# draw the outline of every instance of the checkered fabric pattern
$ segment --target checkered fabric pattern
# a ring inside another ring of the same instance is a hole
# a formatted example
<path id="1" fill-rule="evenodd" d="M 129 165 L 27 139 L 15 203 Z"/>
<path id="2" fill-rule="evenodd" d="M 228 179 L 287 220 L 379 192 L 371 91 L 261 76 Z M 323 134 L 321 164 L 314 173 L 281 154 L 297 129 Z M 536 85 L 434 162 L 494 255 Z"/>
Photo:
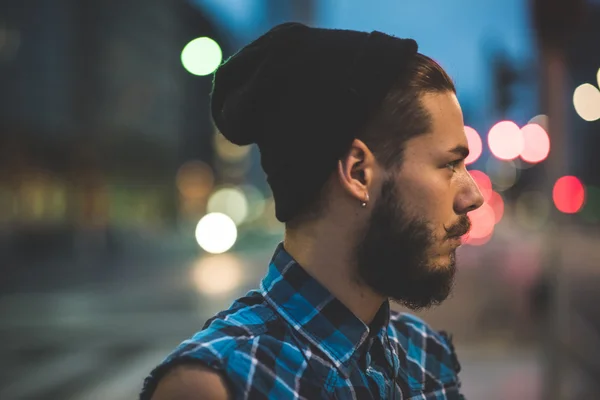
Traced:
<path id="1" fill-rule="evenodd" d="M 464 398 L 460 393 L 459 366 L 450 338 L 445 334 L 434 331 L 418 318 L 408 314 L 391 311 L 388 302 L 384 303 L 370 326 L 365 325 L 326 289 L 314 279 L 279 245 L 258 290 L 254 290 L 233 303 L 231 307 L 208 320 L 202 330 L 184 342 L 155 369 L 145 381 L 140 399 L 150 399 L 160 379 L 173 366 L 183 363 L 199 363 L 220 371 L 228 378 L 235 399 L 352 399 L 356 400 L 387 399 L 459 400 Z"/>

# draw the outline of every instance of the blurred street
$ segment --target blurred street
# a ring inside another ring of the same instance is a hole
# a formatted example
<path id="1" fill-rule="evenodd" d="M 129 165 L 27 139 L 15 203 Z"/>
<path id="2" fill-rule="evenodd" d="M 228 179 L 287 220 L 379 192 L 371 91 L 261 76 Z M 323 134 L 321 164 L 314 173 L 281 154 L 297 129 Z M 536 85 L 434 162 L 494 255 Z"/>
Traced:
<path id="1" fill-rule="evenodd" d="M 256 285 L 265 269 L 277 238 L 271 238 L 255 251 L 244 250 L 227 255 L 226 261 L 242 260 L 244 278 L 236 280 L 234 290 L 220 294 L 210 289 L 195 270 L 208 267 L 201 260 L 210 260 L 211 256 L 196 257 L 193 250 L 180 245 L 176 250 L 159 257 L 157 252 L 124 262 L 115 260 L 112 265 L 106 264 L 102 279 L 94 280 L 68 263 L 52 266 L 52 273 L 44 274 L 46 266 L 40 265 L 28 274 L 12 275 L 11 292 L 0 297 L 0 333 L 3 344 L 0 356 L 0 399 L 130 399 L 135 397 L 146 374 L 181 341 L 200 329 L 205 320 L 221 309 L 226 308 L 234 298 Z M 513 278 L 513 298 L 506 298 L 507 309 L 502 310 L 486 308 L 505 290 L 499 285 L 485 287 L 483 292 L 475 292 L 473 284 L 482 281 L 487 266 L 471 264 L 493 256 L 497 246 L 512 247 L 493 242 L 480 248 L 464 247 L 461 251 L 462 264 L 455 295 L 442 307 L 426 312 L 423 316 L 435 326 L 453 331 L 463 370 L 462 375 L 464 391 L 469 399 L 505 399 L 534 400 L 539 398 L 542 375 L 540 351 L 532 326 L 513 327 L 517 321 L 526 322 L 530 316 L 519 317 L 520 310 L 514 308 L 514 297 L 520 297 L 518 278 Z M 232 273 L 213 279 L 215 287 L 233 277 Z M 583 294 L 588 302 L 589 295 L 579 284 L 573 294 Z M 42 274 L 44 279 L 30 279 L 33 274 Z M 488 274 L 494 274 L 494 266 L 488 266 Z M 496 319 L 494 324 L 487 319 Z"/>
<path id="2" fill-rule="evenodd" d="M 470 0 L 427 2 L 332 0 L 153 0 L 89 1 L 0 0 L 0 367 L 0 400 L 54 400 L 135 399 L 147 374 L 182 341 L 201 329 L 206 320 L 258 285 L 285 227 L 276 218 L 275 198 L 258 142 L 240 147 L 227 139 L 213 119 L 211 104 L 215 71 L 239 50 L 278 24 L 294 20 L 315 27 L 383 32 L 401 38 L 415 38 L 421 51 L 439 63 L 455 83 L 470 154 L 462 162 L 482 194 L 483 205 L 468 213 L 473 228 L 458 251 L 458 272 L 454 294 L 439 307 L 417 313 L 436 329 L 451 332 L 461 362 L 463 390 L 468 400 L 600 400 L 600 156 L 600 52 L 596 51 L 600 32 L 600 2 L 579 0 Z M 257 114 L 248 119 L 269 120 L 272 109 Z M 276 130 L 287 144 L 287 126 Z M 287 165 L 300 166 L 284 150 Z"/>
<path id="3" fill-rule="evenodd" d="M 228 307 L 232 297 L 202 296 L 192 274 L 198 263 L 197 259 L 162 254 L 162 260 L 155 249 L 150 256 L 138 253 L 135 260 L 114 260 L 96 268 L 73 262 L 32 264 L 13 273 L 10 280 L 3 280 L 5 294 L 0 299 L 0 338 L 4 344 L 0 351 L 0 399 L 132 399 L 138 394 L 144 376 L 181 341 L 201 328 L 205 320 L 221 309 Z M 246 251 L 244 264 L 248 277 L 257 276 L 264 270 L 269 255 L 261 253 L 262 262 L 253 261 L 257 256 Z M 256 279 L 253 284 L 238 282 L 236 294 L 258 284 Z M 181 253 L 192 253 L 179 247 Z"/>

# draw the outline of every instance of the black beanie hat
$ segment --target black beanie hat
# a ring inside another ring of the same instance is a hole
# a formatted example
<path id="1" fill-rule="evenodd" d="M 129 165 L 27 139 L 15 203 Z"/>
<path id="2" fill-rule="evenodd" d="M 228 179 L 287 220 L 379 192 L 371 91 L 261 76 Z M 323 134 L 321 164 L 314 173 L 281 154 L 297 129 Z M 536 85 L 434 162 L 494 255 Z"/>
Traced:
<path id="1" fill-rule="evenodd" d="M 275 27 L 228 59 L 215 73 L 211 107 L 213 118 L 218 129 L 231 142 L 238 145 L 258 144 L 261 155 L 261 164 L 273 193 L 277 218 L 282 222 L 288 222 L 314 200 L 335 168 L 338 160 L 348 151 L 352 142 L 366 126 L 394 83 L 399 80 L 417 51 L 417 43 L 411 39 L 400 39 L 375 31 L 370 33 L 354 31 L 313 28 L 297 23 L 286 23 Z"/>

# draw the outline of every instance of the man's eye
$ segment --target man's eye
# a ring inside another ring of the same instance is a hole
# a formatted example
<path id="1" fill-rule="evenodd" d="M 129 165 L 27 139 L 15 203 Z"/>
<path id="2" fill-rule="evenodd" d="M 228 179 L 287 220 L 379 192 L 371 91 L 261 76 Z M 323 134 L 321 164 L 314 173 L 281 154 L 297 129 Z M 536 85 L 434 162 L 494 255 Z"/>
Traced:
<path id="1" fill-rule="evenodd" d="M 449 169 L 454 172 L 455 172 L 456 168 L 462 161 L 462 159 L 461 159 L 450 162 L 451 163 L 447 163 L 445 167 Z"/>

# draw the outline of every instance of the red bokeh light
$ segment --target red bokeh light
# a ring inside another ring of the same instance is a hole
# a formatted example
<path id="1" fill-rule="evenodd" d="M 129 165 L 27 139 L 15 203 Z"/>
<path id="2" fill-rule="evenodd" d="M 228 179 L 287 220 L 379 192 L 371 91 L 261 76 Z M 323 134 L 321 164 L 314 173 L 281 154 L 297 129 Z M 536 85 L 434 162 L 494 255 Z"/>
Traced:
<path id="1" fill-rule="evenodd" d="M 469 126 L 465 126 L 464 129 L 468 144 L 470 150 L 469 155 L 465 160 L 465 164 L 467 165 L 471 164 L 477 160 L 481 156 L 483 147 L 481 138 L 477 131 Z"/>
<path id="2" fill-rule="evenodd" d="M 467 244 L 473 239 L 482 239 L 488 236 L 491 236 L 493 232 L 496 218 L 492 207 L 485 202 L 481 207 L 473 211 L 468 214 L 472 224 L 472 227 L 467 239 Z"/>
<path id="3" fill-rule="evenodd" d="M 491 180 L 488 175 L 481 171 L 477 170 L 470 170 L 469 172 L 475 182 L 478 186 L 481 192 L 483 197 L 486 202 L 491 198 L 492 194 L 492 184 Z"/>
<path id="4" fill-rule="evenodd" d="M 558 179 L 553 188 L 553 200 L 556 207 L 561 212 L 570 214 L 578 212 L 583 206 L 585 199 L 585 188 L 581 181 L 576 176 L 565 176 Z"/>
<path id="5" fill-rule="evenodd" d="M 465 243 L 470 245 L 473 246 L 480 246 L 485 244 L 490 241 L 493 235 L 493 232 L 487 236 L 483 238 L 467 238 Z"/>
<path id="6" fill-rule="evenodd" d="M 513 121 L 501 121 L 494 125 L 490 130 L 488 136 L 488 144 L 493 155 L 499 159 L 504 160 L 512 160 L 518 157 L 522 153 L 524 145 L 521 130 Z"/>
<path id="7" fill-rule="evenodd" d="M 550 149 L 550 140 L 548 135 L 544 128 L 537 124 L 526 124 L 521 130 L 523 141 L 523 150 L 520 155 L 523 160 L 530 163 L 537 163 L 545 160 L 548 156 Z"/>
<path id="8" fill-rule="evenodd" d="M 496 224 L 500 222 L 503 216 L 504 212 L 504 201 L 500 194 L 494 191 L 493 191 L 488 202 L 489 206 L 490 205 L 494 212 L 495 218 L 495 222 Z"/>

